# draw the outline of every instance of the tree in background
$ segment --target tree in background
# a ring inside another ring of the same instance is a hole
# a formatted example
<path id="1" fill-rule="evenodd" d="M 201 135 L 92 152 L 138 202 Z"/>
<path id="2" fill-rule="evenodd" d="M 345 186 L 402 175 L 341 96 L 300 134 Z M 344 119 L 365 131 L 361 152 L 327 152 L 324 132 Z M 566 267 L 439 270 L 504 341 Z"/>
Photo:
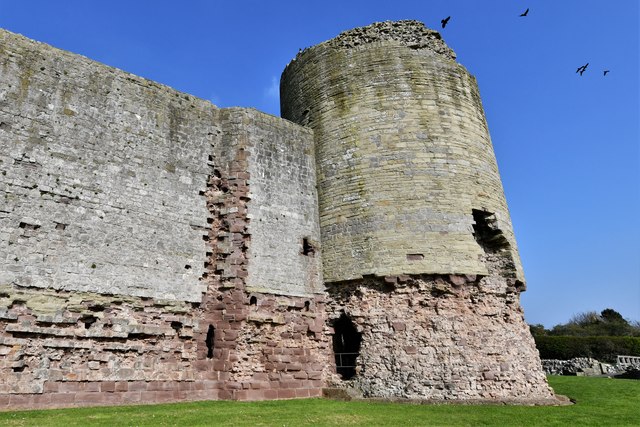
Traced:
<path id="1" fill-rule="evenodd" d="M 620 313 L 610 308 L 606 308 L 599 313 L 591 311 L 576 314 L 572 316 L 568 323 L 556 325 L 550 330 L 545 329 L 543 325 L 539 324 L 530 326 L 531 333 L 535 336 L 543 336 L 547 335 L 552 336 L 640 336 L 640 321 L 628 322 Z"/>
<path id="2" fill-rule="evenodd" d="M 604 362 L 615 363 L 617 355 L 640 356 L 640 322 L 636 321 L 630 322 L 623 318 L 621 314 L 611 308 L 607 308 L 599 313 L 592 311 L 576 314 L 565 324 L 559 324 L 547 331 L 542 324 L 530 325 L 530 329 L 542 358 L 567 360 L 577 357 L 590 357 Z"/>

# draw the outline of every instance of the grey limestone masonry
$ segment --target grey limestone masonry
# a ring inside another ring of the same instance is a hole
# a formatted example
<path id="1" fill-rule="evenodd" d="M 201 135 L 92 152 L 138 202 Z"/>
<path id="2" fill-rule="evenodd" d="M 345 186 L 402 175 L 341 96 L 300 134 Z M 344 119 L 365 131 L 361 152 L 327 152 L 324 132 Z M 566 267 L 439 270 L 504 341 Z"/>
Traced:
<path id="1" fill-rule="evenodd" d="M 490 213 L 505 240 L 505 255 L 513 259 L 513 277 L 524 280 L 510 219 L 475 79 L 460 65 L 437 33 L 414 21 L 400 23 L 382 23 L 349 31 L 334 39 L 302 51 L 283 72 L 281 106 L 283 117 L 302 124 L 315 130 L 320 214 L 325 280 L 329 282 L 354 279 L 370 274 L 381 276 L 414 273 L 487 274 L 486 266 L 481 260 L 483 251 L 473 236 L 474 210 Z"/>
<path id="2" fill-rule="evenodd" d="M 0 29 L 0 409 L 224 399 L 248 400 L 317 397 L 330 387 L 361 396 L 425 400 L 493 401 L 550 404 L 558 402 L 547 384 L 519 302 L 524 276 L 475 79 L 459 64 L 438 33 L 415 21 L 378 23 L 352 30 L 300 53 L 284 70 L 281 82 L 283 119 L 245 108 L 221 109 L 204 100 Z"/>

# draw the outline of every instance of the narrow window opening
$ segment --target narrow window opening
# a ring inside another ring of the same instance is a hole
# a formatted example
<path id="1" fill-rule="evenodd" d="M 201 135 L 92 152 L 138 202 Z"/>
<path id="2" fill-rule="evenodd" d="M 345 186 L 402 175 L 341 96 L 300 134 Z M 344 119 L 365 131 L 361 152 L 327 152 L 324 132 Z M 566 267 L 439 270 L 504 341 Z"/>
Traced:
<path id="1" fill-rule="evenodd" d="M 306 256 L 314 256 L 315 252 L 315 247 L 312 245 L 307 237 L 305 237 L 304 239 L 303 237 L 302 248 L 302 254 Z"/>
<path id="2" fill-rule="evenodd" d="M 212 357 L 213 359 L 214 342 L 215 334 L 215 329 L 213 325 L 209 325 L 205 341 L 205 343 L 207 347 L 207 358 L 211 359 Z"/>
<path id="3" fill-rule="evenodd" d="M 309 302 L 308 300 L 304 302 L 304 307 L 305 311 L 309 311 L 310 307 L 310 300 Z"/>
<path id="4" fill-rule="evenodd" d="M 356 375 L 356 361 L 359 355 L 362 338 L 362 334 L 358 332 L 351 319 L 343 312 L 339 318 L 333 324 L 334 329 L 333 342 L 333 347 L 337 372 L 344 381 L 352 378 Z"/>
<path id="5" fill-rule="evenodd" d="M 255 296 L 251 296 L 250 298 L 249 305 L 255 305 L 253 306 L 257 305 L 257 297 Z"/>

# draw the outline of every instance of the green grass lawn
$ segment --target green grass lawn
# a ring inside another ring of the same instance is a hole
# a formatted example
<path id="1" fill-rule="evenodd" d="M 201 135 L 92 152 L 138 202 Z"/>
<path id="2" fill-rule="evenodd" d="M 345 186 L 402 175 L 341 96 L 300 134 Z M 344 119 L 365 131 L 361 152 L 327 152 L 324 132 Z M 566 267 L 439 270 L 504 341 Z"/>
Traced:
<path id="1" fill-rule="evenodd" d="M 475 405 L 420 405 L 389 403 L 346 402 L 318 399 L 258 402 L 231 402 L 225 401 L 136 406 L 87 408 L 57 410 L 6 412 L 0 414 L 0 425 L 13 426 L 175 426 L 302 426 L 306 425 L 347 426 L 374 426 L 387 425 L 410 426 L 421 425 L 498 426 L 555 426 L 640 426 L 640 381 L 577 377 L 550 377 L 549 382 L 556 392 L 576 400 L 576 405 L 560 407 L 542 407 Z"/>

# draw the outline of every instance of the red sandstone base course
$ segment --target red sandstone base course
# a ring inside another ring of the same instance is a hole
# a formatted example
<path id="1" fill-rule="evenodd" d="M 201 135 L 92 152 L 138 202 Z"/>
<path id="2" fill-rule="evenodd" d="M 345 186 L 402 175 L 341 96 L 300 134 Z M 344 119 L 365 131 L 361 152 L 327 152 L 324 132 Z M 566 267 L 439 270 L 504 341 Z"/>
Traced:
<path id="1" fill-rule="evenodd" d="M 207 381 L 187 383 L 145 382 L 135 382 L 71 383 L 69 387 L 60 387 L 69 391 L 65 392 L 47 392 L 43 394 L 4 395 L 0 397 L 0 410 L 58 408 L 88 406 L 106 406 L 213 400 L 241 400 L 248 401 L 322 397 L 322 388 L 294 389 L 242 390 L 229 391 L 221 390 L 214 384 L 207 384 Z"/>

